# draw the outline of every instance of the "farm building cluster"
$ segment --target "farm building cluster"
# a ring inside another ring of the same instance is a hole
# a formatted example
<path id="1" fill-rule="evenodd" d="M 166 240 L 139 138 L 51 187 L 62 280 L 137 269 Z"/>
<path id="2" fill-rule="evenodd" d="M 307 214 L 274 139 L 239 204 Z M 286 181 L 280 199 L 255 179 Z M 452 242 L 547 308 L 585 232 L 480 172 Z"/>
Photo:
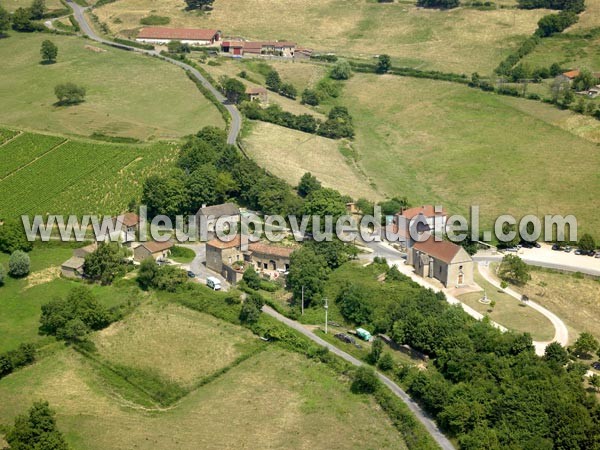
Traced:
<path id="1" fill-rule="evenodd" d="M 581 76 L 581 70 L 577 69 L 565 72 L 561 74 L 556 77 L 561 81 L 566 82 L 570 84 L 573 84 L 577 77 Z M 587 89 L 575 92 L 579 95 L 583 95 L 589 98 L 597 98 L 600 94 L 600 84 L 596 84 L 595 86 L 592 86 Z M 600 72 L 595 72 L 591 74 L 596 81 L 600 80 Z"/>
<path id="2" fill-rule="evenodd" d="M 222 34 L 220 30 L 212 29 L 193 29 L 158 27 L 148 27 L 140 29 L 135 41 L 146 44 L 159 45 L 166 45 L 173 41 L 177 41 L 192 46 L 220 46 L 221 53 L 234 57 L 246 57 L 275 56 L 285 58 L 310 58 L 313 50 L 300 47 L 294 42 L 286 41 L 252 41 L 239 38 L 234 38 L 227 40 L 222 40 Z"/>

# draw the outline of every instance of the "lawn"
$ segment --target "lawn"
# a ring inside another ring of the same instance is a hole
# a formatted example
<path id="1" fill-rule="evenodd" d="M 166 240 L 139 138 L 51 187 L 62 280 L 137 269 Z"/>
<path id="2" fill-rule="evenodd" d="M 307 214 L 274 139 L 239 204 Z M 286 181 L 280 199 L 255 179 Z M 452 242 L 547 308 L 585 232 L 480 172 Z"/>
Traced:
<path id="1" fill-rule="evenodd" d="M 21 214 L 116 214 L 124 211 L 131 199 L 139 198 L 145 178 L 152 174 L 160 174 L 169 170 L 177 152 L 176 145 L 161 142 L 149 144 L 111 144 L 94 141 L 82 141 L 31 133 L 24 133 L 0 147 L 0 217 L 15 217 Z"/>
<path id="2" fill-rule="evenodd" d="M 170 27 L 220 28 L 226 36 L 242 36 L 246 38 L 263 40 L 288 39 L 320 51 L 368 58 L 384 52 L 392 55 L 398 64 L 430 69 L 467 73 L 475 72 L 488 73 L 527 36 L 533 32 L 540 17 L 547 13 L 543 10 L 523 11 L 511 9 L 485 11 L 463 8 L 445 11 L 416 8 L 412 2 L 385 4 L 361 0 L 304 0 L 286 3 L 284 11 L 279 0 L 265 0 L 258 2 L 235 0 L 215 3 L 211 14 L 185 13 L 183 0 L 131 0 L 107 4 L 95 10 L 100 19 L 108 24 L 110 30 L 131 37 L 140 27 L 139 20 L 150 13 L 171 17 Z"/>
<path id="3" fill-rule="evenodd" d="M 0 349 L 0 353 L 16 348 L 20 343 L 41 341 L 48 339 L 38 335 L 39 319 L 41 312 L 41 306 L 56 297 L 63 297 L 74 287 L 81 284 L 60 278 L 60 264 L 72 256 L 72 247 L 67 245 L 61 246 L 56 245 L 44 246 L 39 245 L 30 253 L 31 263 L 31 273 L 27 278 L 17 280 L 7 277 L 4 286 L 0 287 Z M 139 298 L 141 294 L 135 286 L 130 286 L 131 282 L 121 282 L 119 287 L 109 287 L 93 286 L 92 290 L 100 302 L 108 307 Z M 0 264 L 8 268 L 8 255 L 0 253 Z"/>
<path id="4" fill-rule="evenodd" d="M 480 313 L 489 315 L 490 319 L 509 329 L 520 333 L 527 332 L 531 334 L 533 340 L 542 341 L 549 341 L 554 337 L 555 331 L 550 321 L 540 313 L 529 307 L 513 297 L 501 291 L 489 283 L 480 275 L 478 270 L 475 267 L 474 280 L 478 285 L 484 289 L 490 301 L 496 302 L 493 308 L 489 305 L 482 304 L 479 300 L 484 296 L 482 291 L 465 294 L 458 297 L 460 301 L 471 307 Z"/>
<path id="5" fill-rule="evenodd" d="M 349 449 L 358 447 L 406 449 L 401 436 L 371 398 L 350 394 L 348 383 L 325 367 L 296 354 L 273 347 L 247 360 L 181 400 L 175 407 L 165 410 L 147 411 L 118 397 L 86 359 L 68 349 L 14 374 L 0 381 L 0 423 L 8 424 L 33 401 L 40 398 L 47 399 L 58 414 L 58 424 L 73 449 L 151 448 L 155 449 L 240 448 L 318 448 Z M 200 367 L 209 361 L 200 359 L 195 361 Z"/>
<path id="6" fill-rule="evenodd" d="M 3 62 L 3 69 L 0 73 L 0 83 L 3 101 L 0 113 L 0 124 L 15 128 L 71 135 L 89 136 L 95 133 L 112 136 L 127 137 L 142 140 L 175 139 L 196 131 L 206 125 L 224 126 L 224 122 L 216 107 L 202 95 L 181 69 L 158 60 L 108 47 L 102 47 L 100 51 L 87 40 L 75 37 L 41 34 L 11 33 L 9 37 L 0 41 L 0 58 Z M 54 91 L 56 84 L 70 82 L 84 86 L 87 92 L 85 102 L 74 106 L 57 106 Z M 40 65 L 40 45 L 44 39 L 51 39 L 58 47 L 58 61 L 54 65 Z"/>

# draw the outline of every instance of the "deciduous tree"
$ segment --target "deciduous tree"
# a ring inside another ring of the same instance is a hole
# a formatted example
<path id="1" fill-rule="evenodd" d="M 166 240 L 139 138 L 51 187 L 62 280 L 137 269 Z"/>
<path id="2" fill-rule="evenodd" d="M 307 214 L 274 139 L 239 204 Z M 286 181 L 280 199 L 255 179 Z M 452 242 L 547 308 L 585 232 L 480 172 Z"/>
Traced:
<path id="1" fill-rule="evenodd" d="M 70 82 L 60 84 L 55 87 L 55 94 L 58 100 L 60 105 L 71 105 L 80 103 L 84 101 L 86 93 L 86 89 L 83 87 Z"/>
<path id="2" fill-rule="evenodd" d="M 42 43 L 40 52 L 42 57 L 42 60 L 47 63 L 55 63 L 58 53 L 58 48 L 52 41 L 48 40 L 44 40 Z"/>
<path id="3" fill-rule="evenodd" d="M 24 277 L 29 274 L 30 268 L 30 259 L 28 254 L 20 250 L 15 250 L 11 255 L 9 259 L 8 265 L 9 273 L 12 277 L 17 278 Z"/>

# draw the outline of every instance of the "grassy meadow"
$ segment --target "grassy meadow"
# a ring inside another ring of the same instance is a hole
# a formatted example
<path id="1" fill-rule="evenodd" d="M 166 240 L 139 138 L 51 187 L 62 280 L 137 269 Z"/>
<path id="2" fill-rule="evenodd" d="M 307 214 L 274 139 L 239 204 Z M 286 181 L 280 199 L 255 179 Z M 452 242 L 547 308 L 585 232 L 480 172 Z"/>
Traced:
<path id="1" fill-rule="evenodd" d="M 415 7 L 412 1 L 386 4 L 362 0 L 303 0 L 286 3 L 284 11 L 279 0 L 265 0 L 258 2 L 235 1 L 215 2 L 213 11 L 208 14 L 185 12 L 183 0 L 131 0 L 106 4 L 94 10 L 99 18 L 108 25 L 112 32 L 132 37 L 140 27 L 140 19 L 151 13 L 171 17 L 170 27 L 219 28 L 227 36 L 241 36 L 251 39 L 289 39 L 322 52 L 334 52 L 345 55 L 368 57 L 383 53 L 391 54 L 398 64 L 426 69 L 432 69 L 471 74 L 474 70 L 487 74 L 525 37 L 533 32 L 540 17 L 547 13 L 543 10 L 523 11 L 504 9 L 489 11 L 461 8 L 450 11 L 428 10 Z"/>
<path id="2" fill-rule="evenodd" d="M 21 129 L 41 131 L 61 134 L 90 136 L 94 133 L 145 140 L 175 139 L 209 125 L 224 127 L 223 119 L 213 104 L 209 102 L 179 68 L 151 58 L 104 46 L 100 49 L 90 41 L 75 37 L 41 34 L 11 33 L 8 38 L 0 40 L 0 58 L 3 62 L 3 69 L 0 73 L 0 92 L 4 92 L 0 117 L 0 124 Z M 53 87 L 64 82 L 72 82 L 84 86 L 87 92 L 85 102 L 71 106 L 57 106 Z M 58 58 L 55 64 L 41 65 L 40 46 L 44 39 L 51 39 L 58 47 Z"/>
<path id="3" fill-rule="evenodd" d="M 319 448 L 348 449 L 356 447 L 402 449 L 406 448 L 401 436 L 371 397 L 351 395 L 348 381 L 323 365 L 270 344 L 264 344 L 246 330 L 179 306 L 151 303 L 143 305 L 125 320 L 95 335 L 99 356 L 88 358 L 67 347 L 55 347 L 49 356 L 0 380 L 0 424 L 7 425 L 36 399 L 45 398 L 57 412 L 58 425 L 73 449 L 153 448 L 157 449 L 236 448 Z M 190 391 L 169 408 L 135 402 L 135 392 L 143 388 L 131 375 L 122 378 L 107 370 L 100 359 L 116 365 L 120 360 L 135 368 L 156 367 L 159 374 L 150 380 L 169 386 L 173 379 L 183 383 L 192 375 L 203 376 L 225 367 L 229 369 Z M 233 352 L 251 341 L 258 343 L 265 349 L 236 364 L 231 364 Z"/>
<path id="4" fill-rule="evenodd" d="M 244 140 L 245 146 L 250 156 L 261 166 L 268 168 L 271 172 L 296 186 L 305 172 L 310 172 L 314 175 L 327 187 L 334 187 L 344 193 L 357 198 L 362 197 L 375 199 L 381 196 L 369 185 L 368 180 L 357 167 L 353 167 L 351 160 L 344 157 L 343 153 L 351 151 L 350 144 L 309 134 L 268 123 L 257 122 L 252 124 L 251 130 Z"/>
<path id="5" fill-rule="evenodd" d="M 3 0 L 0 3 L 7 11 L 12 12 L 21 7 L 23 8 L 27 8 L 31 5 L 32 1 L 30 0 Z M 48 11 L 63 9 L 64 7 L 59 0 L 45 0 L 45 4 Z"/>
<path id="6" fill-rule="evenodd" d="M 600 324 L 597 318 L 600 317 L 600 281 L 584 277 L 577 274 L 567 274 L 541 269 L 531 270 L 531 280 L 523 287 L 512 287 L 558 315 L 568 327 L 570 344 L 574 342 L 582 332 L 590 332 L 598 339 L 600 339 Z"/>

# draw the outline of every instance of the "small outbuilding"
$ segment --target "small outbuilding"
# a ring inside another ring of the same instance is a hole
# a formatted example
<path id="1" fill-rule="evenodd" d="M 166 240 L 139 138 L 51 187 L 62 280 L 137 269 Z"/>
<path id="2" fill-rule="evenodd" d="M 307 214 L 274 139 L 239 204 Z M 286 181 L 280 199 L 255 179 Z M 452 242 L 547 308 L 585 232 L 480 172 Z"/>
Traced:
<path id="1" fill-rule="evenodd" d="M 262 103 L 268 103 L 268 92 L 266 88 L 262 87 L 249 87 L 246 89 L 246 93 L 248 96 L 250 101 L 256 101 Z"/>
<path id="2" fill-rule="evenodd" d="M 73 256 L 68 260 L 64 262 L 61 266 L 61 273 L 63 277 L 70 278 L 82 278 L 84 274 L 83 268 L 85 261 L 85 259 L 77 256 Z"/>

